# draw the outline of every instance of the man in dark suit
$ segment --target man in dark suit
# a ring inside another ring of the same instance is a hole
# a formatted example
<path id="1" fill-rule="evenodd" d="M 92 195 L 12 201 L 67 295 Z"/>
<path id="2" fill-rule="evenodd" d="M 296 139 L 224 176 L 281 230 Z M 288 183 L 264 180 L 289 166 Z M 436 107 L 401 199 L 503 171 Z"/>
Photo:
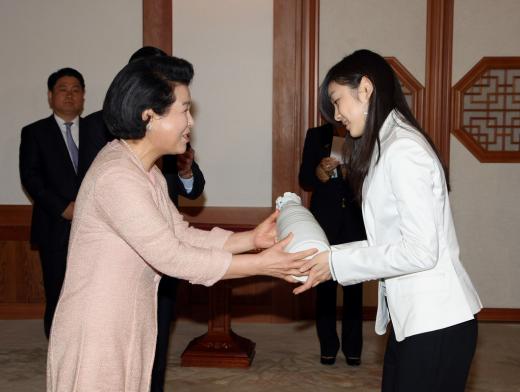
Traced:
<path id="1" fill-rule="evenodd" d="M 163 392 L 169 342 L 170 326 L 174 316 L 174 309 L 179 279 L 165 275 L 161 279 L 158 290 L 157 315 L 157 337 L 155 358 L 152 373 L 151 392 Z M 189 144 L 186 152 L 181 155 L 168 155 L 163 157 L 162 164 L 162 170 L 167 183 L 169 195 L 174 204 L 178 207 L 178 197 L 182 196 L 189 199 L 195 199 L 203 193 L 205 182 L 203 174 L 194 158 L 194 151 Z M 98 135 L 103 135 L 108 142 L 112 138 L 104 122 L 102 111 L 97 111 L 86 117 L 85 122 L 88 129 Z M 146 46 L 136 51 L 130 58 L 129 62 L 138 61 L 145 58 L 168 56 L 162 49 Z"/>
<path id="2" fill-rule="evenodd" d="M 82 179 L 103 143 L 102 139 L 88 133 L 84 127 L 80 115 L 83 109 L 85 89 L 84 79 L 79 72 L 71 68 L 62 68 L 48 77 L 48 101 L 53 115 L 26 126 L 22 129 L 19 159 L 19 168 L 22 185 L 33 200 L 33 209 L 31 231 L 31 243 L 38 247 L 42 269 L 44 287 L 46 299 L 46 307 L 44 317 L 44 331 L 48 338 L 55 309 L 64 279 L 68 244 L 71 223 L 74 213 L 74 203 Z"/>

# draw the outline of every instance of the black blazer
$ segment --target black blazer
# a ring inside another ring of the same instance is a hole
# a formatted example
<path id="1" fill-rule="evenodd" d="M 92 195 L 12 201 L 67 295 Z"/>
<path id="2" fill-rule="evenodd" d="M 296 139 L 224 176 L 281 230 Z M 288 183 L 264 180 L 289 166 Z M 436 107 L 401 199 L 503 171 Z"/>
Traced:
<path id="1" fill-rule="evenodd" d="M 166 155 L 163 157 L 162 170 L 167 183 L 169 195 L 175 205 L 178 206 L 178 195 L 182 196 L 192 200 L 197 198 L 203 193 L 205 184 L 205 178 L 197 163 L 194 160 L 192 164 L 193 180 L 193 187 L 190 193 L 187 193 L 178 175 L 177 164 L 177 155 Z"/>
<path id="2" fill-rule="evenodd" d="M 300 186 L 307 191 L 312 191 L 310 206 L 311 211 L 326 234 L 331 244 L 338 244 L 366 239 L 361 210 L 346 179 L 342 178 L 341 171 L 337 170 L 338 177 L 323 183 L 318 179 L 315 173 L 316 168 L 322 159 L 330 156 L 333 137 L 333 127 L 329 123 L 320 127 L 312 128 L 307 131 L 299 174 Z"/>
<path id="3" fill-rule="evenodd" d="M 60 216 L 70 202 L 75 200 L 82 180 L 88 168 L 97 154 L 104 144 L 103 140 L 89 134 L 82 119 L 79 120 L 79 144 L 78 173 L 76 174 L 64 139 L 55 118 L 51 116 L 26 126 L 22 129 L 19 156 L 19 167 L 21 183 L 34 202 L 31 229 L 31 242 L 49 250 L 67 249 L 71 222 Z"/>
<path id="4" fill-rule="evenodd" d="M 179 195 L 193 200 L 200 196 L 204 190 L 205 180 L 203 175 L 197 163 L 193 161 L 192 169 L 194 181 L 192 191 L 188 194 L 178 176 L 177 165 L 177 157 L 174 155 L 163 156 L 162 169 L 163 174 L 167 182 L 168 190 L 171 199 L 177 207 L 178 203 L 178 197 Z M 105 143 L 115 138 L 109 132 L 103 119 L 103 114 L 102 110 L 90 114 L 84 119 L 89 132 L 96 133 L 97 137 L 105 139 Z"/>

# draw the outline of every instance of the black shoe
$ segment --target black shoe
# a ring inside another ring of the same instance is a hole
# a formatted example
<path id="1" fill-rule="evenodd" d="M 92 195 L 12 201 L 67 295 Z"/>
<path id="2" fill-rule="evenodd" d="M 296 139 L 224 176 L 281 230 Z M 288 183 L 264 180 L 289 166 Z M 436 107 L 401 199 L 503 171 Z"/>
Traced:
<path id="1" fill-rule="evenodd" d="M 356 357 L 346 357 L 346 361 L 349 366 L 358 366 L 362 363 L 361 362 L 360 358 Z"/>
<path id="2" fill-rule="evenodd" d="M 334 365 L 336 360 L 336 357 L 321 356 L 320 359 L 320 363 L 324 365 Z"/>

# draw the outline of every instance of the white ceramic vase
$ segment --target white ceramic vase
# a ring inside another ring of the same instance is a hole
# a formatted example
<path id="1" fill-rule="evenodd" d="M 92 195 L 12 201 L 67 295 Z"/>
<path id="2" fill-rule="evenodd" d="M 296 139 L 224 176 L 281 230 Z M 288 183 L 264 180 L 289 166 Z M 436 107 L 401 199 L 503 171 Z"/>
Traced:
<path id="1" fill-rule="evenodd" d="M 277 220 L 277 225 L 278 237 L 281 239 L 286 237 L 289 233 L 293 233 L 293 238 L 285 249 L 288 252 L 293 253 L 313 248 L 319 249 L 317 253 L 330 250 L 330 245 L 324 232 L 310 211 L 301 204 L 301 198 L 293 193 L 287 192 L 282 196 L 277 198 L 276 203 L 276 207 L 280 210 L 280 214 Z M 307 276 L 299 277 L 295 276 L 296 279 L 303 282 L 307 280 Z"/>

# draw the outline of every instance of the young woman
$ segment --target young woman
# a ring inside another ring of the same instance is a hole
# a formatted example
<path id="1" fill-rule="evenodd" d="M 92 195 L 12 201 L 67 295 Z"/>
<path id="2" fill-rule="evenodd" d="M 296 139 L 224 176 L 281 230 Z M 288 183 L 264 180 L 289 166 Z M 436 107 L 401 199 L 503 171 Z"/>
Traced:
<path id="1" fill-rule="evenodd" d="M 298 294 L 321 282 L 332 279 L 343 285 L 349 285 L 379 278 L 379 300 L 375 330 L 383 335 L 390 320 L 393 326 L 385 355 L 382 388 L 383 392 L 396 391 L 463 391 L 476 345 L 477 325 L 474 315 L 481 309 L 481 302 L 459 259 L 459 250 L 449 202 L 447 176 L 436 148 L 411 113 L 404 98 L 399 82 L 388 63 L 380 56 L 368 50 L 360 50 L 346 57 L 329 70 L 321 87 L 320 98 L 321 110 L 327 118 L 344 124 L 355 141 L 349 161 L 349 176 L 355 192 L 361 201 L 367 240 L 336 246 L 328 253 L 322 253 L 310 260 L 300 271 L 310 273 L 308 281 L 294 291 Z"/>
<path id="2" fill-rule="evenodd" d="M 216 228 L 208 232 L 188 227 L 169 197 L 165 179 L 154 163 L 161 156 L 167 154 L 181 154 L 185 151 L 193 121 L 190 112 L 190 92 L 188 87 L 193 75 L 193 68 L 187 61 L 171 57 L 142 60 L 128 64 L 116 77 L 109 88 L 103 109 L 105 120 L 110 131 L 116 138 L 101 150 L 84 179 L 76 202 L 68 255 L 66 277 L 54 318 L 49 345 L 47 367 L 47 392 L 106 391 L 149 392 L 157 329 L 156 316 L 157 289 L 162 273 L 174 276 L 199 284 L 210 285 L 221 279 L 237 278 L 256 274 L 273 276 L 295 281 L 290 275 L 297 274 L 303 263 L 300 259 L 310 255 L 313 251 L 290 254 L 282 252 L 290 237 L 275 244 L 276 231 L 274 214 L 250 232 L 234 233 Z M 232 255 L 259 247 L 268 249 L 258 255 Z"/>

